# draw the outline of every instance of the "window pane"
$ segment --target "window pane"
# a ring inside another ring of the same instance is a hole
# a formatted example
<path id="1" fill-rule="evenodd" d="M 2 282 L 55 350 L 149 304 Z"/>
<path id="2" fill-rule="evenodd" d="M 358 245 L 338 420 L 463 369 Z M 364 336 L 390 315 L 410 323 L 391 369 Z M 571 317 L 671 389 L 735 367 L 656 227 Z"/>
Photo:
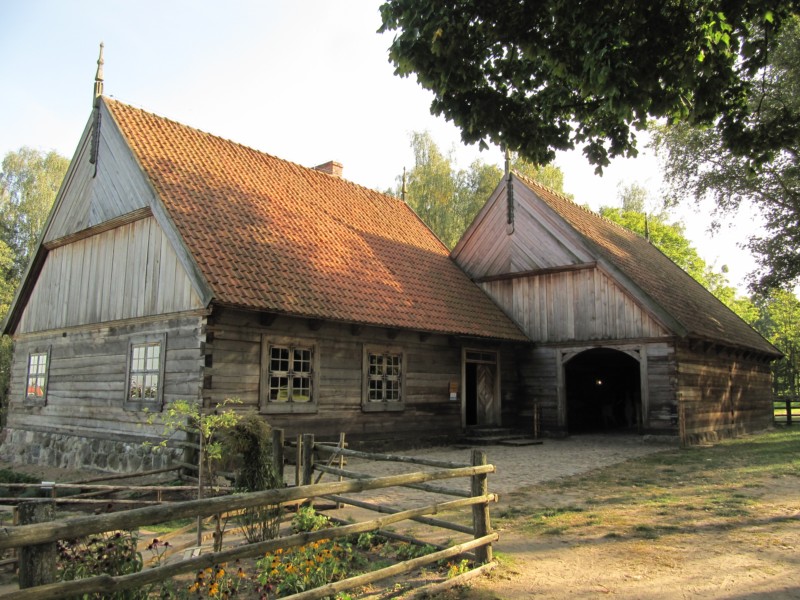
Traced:
<path id="1" fill-rule="evenodd" d="M 369 379 L 368 400 L 371 402 L 378 402 L 383 400 L 383 379 Z"/>
<path id="2" fill-rule="evenodd" d="M 311 370 L 311 353 L 310 349 L 299 348 L 294 350 L 293 372 L 300 374 L 309 374 Z"/>
<path id="3" fill-rule="evenodd" d="M 29 359 L 27 383 L 27 395 L 40 398 L 44 396 L 46 383 L 47 353 L 35 353 L 29 355 Z"/>
<path id="4" fill-rule="evenodd" d="M 289 398 L 288 393 L 288 377 L 271 376 L 270 379 L 269 400 L 275 402 L 287 402 Z"/>
<path id="5" fill-rule="evenodd" d="M 383 361 L 384 357 L 381 355 L 369 354 L 369 376 L 378 376 L 382 375 L 383 371 Z"/>
<path id="6" fill-rule="evenodd" d="M 270 349 L 270 372 L 288 372 L 289 368 L 289 348 L 285 347 L 273 346 Z"/>
<path id="7" fill-rule="evenodd" d="M 142 398 L 143 388 L 144 379 L 142 375 L 133 375 L 131 378 L 130 392 L 129 397 L 132 398 Z"/>
<path id="8" fill-rule="evenodd" d="M 304 377 L 300 377 L 294 376 L 292 383 L 292 402 L 309 402 L 311 398 L 311 382 L 310 378 Z"/>
<path id="9" fill-rule="evenodd" d="M 144 343 L 132 345 L 131 350 L 131 360 L 130 369 L 131 379 L 128 398 L 153 401 L 158 399 L 160 380 L 160 359 L 161 343 Z"/>
<path id="10" fill-rule="evenodd" d="M 386 401 L 391 401 L 395 402 L 400 400 L 400 382 L 396 380 L 386 380 Z"/>

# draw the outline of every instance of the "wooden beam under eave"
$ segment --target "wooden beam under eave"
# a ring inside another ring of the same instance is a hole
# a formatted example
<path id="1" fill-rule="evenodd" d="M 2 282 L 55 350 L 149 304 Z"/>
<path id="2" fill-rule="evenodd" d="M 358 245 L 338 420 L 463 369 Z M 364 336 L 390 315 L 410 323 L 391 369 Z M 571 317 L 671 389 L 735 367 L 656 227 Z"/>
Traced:
<path id="1" fill-rule="evenodd" d="M 387 338 L 391 340 L 392 340 L 396 339 L 399 333 L 399 329 L 395 329 L 389 328 L 386 333 L 387 333 Z"/>
<path id="2" fill-rule="evenodd" d="M 351 324 L 350 327 L 350 331 L 351 335 L 356 336 L 358 336 L 362 334 L 363 328 L 361 325 L 357 324 Z"/>
<path id="3" fill-rule="evenodd" d="M 308 319 L 308 326 L 309 330 L 313 331 L 317 331 L 321 329 L 325 321 L 321 319 Z"/>
<path id="4" fill-rule="evenodd" d="M 592 269 L 597 267 L 597 261 L 575 264 L 524 271 L 487 276 L 474 279 L 474 283 L 481 283 L 513 279 L 551 274 L 561 273 L 565 272 Z"/>
<path id="5" fill-rule="evenodd" d="M 420 342 L 424 342 L 428 340 L 429 339 L 431 334 L 428 332 L 420 332 L 419 335 L 419 340 Z"/>

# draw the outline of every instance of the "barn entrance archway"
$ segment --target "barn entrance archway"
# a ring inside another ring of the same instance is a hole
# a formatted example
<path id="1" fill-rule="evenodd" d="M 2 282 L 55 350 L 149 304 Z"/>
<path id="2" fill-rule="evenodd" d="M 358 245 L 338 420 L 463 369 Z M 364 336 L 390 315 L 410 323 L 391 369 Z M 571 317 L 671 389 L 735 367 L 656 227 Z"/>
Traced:
<path id="1" fill-rule="evenodd" d="M 620 432 L 637 432 L 640 428 L 642 409 L 640 364 L 638 360 L 625 352 L 608 348 L 594 348 L 577 354 L 564 364 L 564 379 L 566 392 L 567 426 L 569 433 L 584 433 L 609 431 Z"/>

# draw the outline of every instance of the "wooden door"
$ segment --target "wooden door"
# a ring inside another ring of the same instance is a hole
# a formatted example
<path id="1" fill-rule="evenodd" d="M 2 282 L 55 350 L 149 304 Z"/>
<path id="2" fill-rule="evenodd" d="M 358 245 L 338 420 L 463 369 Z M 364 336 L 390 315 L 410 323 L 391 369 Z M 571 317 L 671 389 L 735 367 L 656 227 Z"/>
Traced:
<path id="1" fill-rule="evenodd" d="M 477 422 L 478 425 L 496 425 L 495 388 L 495 366 L 486 364 L 478 364 L 476 370 Z"/>

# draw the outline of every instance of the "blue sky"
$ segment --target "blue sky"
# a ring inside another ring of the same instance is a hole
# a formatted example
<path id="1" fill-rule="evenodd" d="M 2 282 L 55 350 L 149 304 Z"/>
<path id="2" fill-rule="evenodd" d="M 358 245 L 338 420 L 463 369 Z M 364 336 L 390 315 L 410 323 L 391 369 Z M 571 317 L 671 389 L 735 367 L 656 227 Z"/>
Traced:
<path id="1" fill-rule="evenodd" d="M 410 79 L 395 77 L 387 53 L 392 34 L 378 35 L 380 0 L 211 1 L 207 0 L 0 0 L 0 157 L 25 145 L 71 157 L 89 116 L 99 43 L 105 42 L 105 95 L 305 166 L 336 160 L 344 164 L 344 178 L 380 191 L 391 187 L 403 168 L 414 164 L 408 142 L 411 131 L 429 130 L 442 149 L 455 148 L 459 166 L 466 167 L 474 158 L 501 164 L 500 150 L 483 151 L 461 145 L 456 127 L 429 114 L 431 96 Z M 653 157 L 615 161 L 601 179 L 577 151 L 559 156 L 556 163 L 565 171 L 565 188 L 577 201 L 594 207 L 617 204 L 617 183 L 640 183 L 657 195 L 660 181 Z M 753 263 L 736 245 L 745 238 L 741 230 L 726 230 L 711 239 L 705 232 L 702 213 L 682 211 L 688 234 L 708 262 L 729 265 L 732 283 L 739 284 Z"/>

